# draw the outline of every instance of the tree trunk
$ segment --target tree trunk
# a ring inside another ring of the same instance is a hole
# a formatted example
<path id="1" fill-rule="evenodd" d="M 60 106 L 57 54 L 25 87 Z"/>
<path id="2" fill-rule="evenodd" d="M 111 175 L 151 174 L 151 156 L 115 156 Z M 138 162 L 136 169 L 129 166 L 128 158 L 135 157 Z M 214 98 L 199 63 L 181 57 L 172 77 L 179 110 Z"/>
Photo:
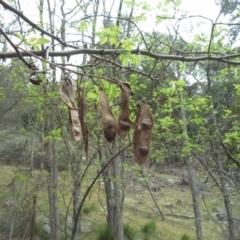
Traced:
<path id="1" fill-rule="evenodd" d="M 227 213 L 228 228 L 229 234 L 229 239 L 232 240 L 236 240 L 235 232 L 234 219 L 233 221 L 232 208 L 230 202 L 231 202 L 230 197 L 227 190 L 226 185 L 227 184 L 226 177 L 227 173 L 226 176 L 224 173 L 225 171 L 223 167 L 222 162 L 221 156 L 222 156 L 220 149 L 221 149 L 219 142 L 221 142 L 221 138 L 220 140 L 219 137 L 217 137 L 216 142 L 217 146 L 213 148 L 213 153 L 215 154 L 212 154 L 214 159 L 215 159 L 216 163 L 219 173 L 220 182 L 222 195 L 223 195 L 225 208 Z M 220 134 L 217 128 L 217 119 L 215 113 L 213 112 L 214 106 L 213 107 L 213 103 L 211 100 L 211 106 L 213 118 L 215 129 L 218 135 L 220 135 Z"/>
<path id="2" fill-rule="evenodd" d="M 49 167 L 48 188 L 49 203 L 50 213 L 50 222 L 51 236 L 51 240 L 58 240 L 60 236 L 59 233 L 59 217 L 58 204 L 57 187 L 58 169 L 58 165 L 57 152 L 54 140 L 50 139 L 49 141 L 48 148 L 48 159 Z"/>
<path id="3" fill-rule="evenodd" d="M 123 225 L 123 184 L 122 180 L 123 178 L 122 159 L 121 155 L 117 155 L 117 156 L 113 161 L 112 165 L 111 165 L 103 171 L 103 176 L 106 195 L 107 215 L 107 221 L 108 225 L 118 240 L 124 240 Z M 116 143 L 113 143 L 112 148 L 111 155 L 115 154 L 117 152 L 117 148 Z M 106 158 L 107 160 L 110 156 L 109 151 L 106 146 Z"/>
<path id="4" fill-rule="evenodd" d="M 227 215 L 228 226 L 229 234 L 229 239 L 232 240 L 236 240 L 234 222 L 232 212 L 232 208 L 230 202 L 230 197 L 227 190 L 226 186 L 227 182 L 224 173 L 225 172 L 222 165 L 221 156 L 219 153 L 220 147 L 218 147 L 216 161 L 217 161 L 217 165 L 219 172 L 219 176 L 221 185 L 221 189 L 224 200 L 224 204 L 226 209 Z"/>
<path id="5" fill-rule="evenodd" d="M 112 175 L 112 165 L 110 165 L 102 172 L 102 176 L 103 176 L 105 190 L 106 196 L 107 215 L 107 224 L 110 228 L 112 231 L 114 228 L 114 190 L 111 177 Z M 105 151 L 105 156 L 107 160 L 109 157 L 108 151 L 106 146 Z M 100 150 L 99 152 L 99 157 L 101 161 L 102 158 L 102 154 Z M 104 162 L 100 165 L 103 167 L 104 166 Z"/>
<path id="6" fill-rule="evenodd" d="M 73 240 L 79 237 L 81 232 L 80 218 L 77 219 L 77 215 L 80 204 L 80 199 L 81 201 L 80 194 L 80 184 L 81 174 L 80 165 L 82 158 L 82 152 L 81 150 L 78 158 L 75 153 L 72 159 L 72 165 L 73 183 L 73 219 L 72 224 L 74 228 L 75 224 L 77 226 L 75 235 L 73 236 L 75 237 Z M 75 223 L 77 220 L 77 224 Z"/>
<path id="7" fill-rule="evenodd" d="M 113 160 L 113 168 L 114 186 L 114 190 L 115 210 L 115 226 L 114 226 L 117 239 L 118 240 L 124 240 L 123 225 L 123 211 L 122 192 L 122 175 L 122 160 L 120 155 L 116 155 L 118 156 Z"/>
<path id="8" fill-rule="evenodd" d="M 192 199 L 194 213 L 195 219 L 195 223 L 197 238 L 197 240 L 201 240 L 203 239 L 202 226 L 201 221 L 202 223 L 201 213 L 199 208 L 199 204 L 197 196 L 197 192 L 196 183 L 194 178 L 193 165 L 194 160 L 193 160 L 191 155 L 189 155 L 187 161 L 188 174 L 190 187 Z M 183 122 L 183 131 L 185 135 L 184 143 L 186 147 L 188 144 L 188 134 L 186 121 L 187 121 L 186 111 L 185 110 L 183 105 L 181 108 L 181 115 Z"/>
<path id="9" fill-rule="evenodd" d="M 33 171 L 32 173 L 33 169 L 34 155 L 34 136 L 31 136 L 30 140 L 31 138 L 31 149 L 30 164 L 30 175 L 33 176 Z"/>

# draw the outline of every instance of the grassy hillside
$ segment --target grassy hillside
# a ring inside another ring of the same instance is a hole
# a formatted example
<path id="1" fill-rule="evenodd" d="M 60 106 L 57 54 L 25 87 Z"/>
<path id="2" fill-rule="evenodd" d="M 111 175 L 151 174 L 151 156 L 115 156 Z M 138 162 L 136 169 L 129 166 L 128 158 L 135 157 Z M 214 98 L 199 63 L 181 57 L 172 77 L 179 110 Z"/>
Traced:
<path id="1" fill-rule="evenodd" d="M 125 232 L 137 239 L 157 239 L 167 240 L 192 239 L 196 239 L 195 234 L 194 218 L 189 187 L 180 185 L 182 175 L 162 174 L 146 169 L 145 178 L 136 173 L 134 165 L 125 171 L 126 186 L 125 191 L 124 220 Z M 39 239 L 48 239 L 46 231 L 48 223 L 48 211 L 47 178 L 48 172 L 34 171 L 32 176 L 24 169 L 20 170 L 10 166 L 1 165 L 0 170 L 0 203 L 1 207 L 0 216 L 0 239 L 8 239 L 12 228 L 17 229 L 17 233 L 13 231 L 13 239 L 23 239 L 19 236 L 27 236 L 30 228 L 29 220 L 31 216 L 33 196 L 37 195 L 37 205 L 35 227 L 36 234 L 42 237 Z M 83 208 L 83 224 L 87 226 L 86 232 L 82 234 L 83 239 L 95 240 L 105 230 L 106 216 L 105 197 L 103 181 L 100 178 L 91 191 Z M 199 192 L 199 197 L 203 221 L 203 231 L 206 239 L 219 239 L 224 236 L 226 225 L 226 221 L 214 221 L 214 207 L 223 207 L 223 200 L 221 194 L 214 185 L 209 191 Z M 71 196 L 71 179 L 69 171 L 64 171 L 59 174 L 59 203 L 61 227 L 64 231 L 66 219 L 68 232 L 71 224 L 70 216 L 71 212 L 71 205 L 67 213 L 68 206 Z M 83 193 L 88 185 L 89 186 L 96 172 L 94 168 L 88 174 L 88 178 L 84 180 L 82 189 Z M 240 208 L 237 202 L 239 198 L 237 194 L 233 194 L 232 198 L 235 216 L 239 216 Z M 157 191 L 152 191 L 153 199 L 146 184 L 151 188 L 155 185 Z M 165 220 L 162 219 L 158 209 L 164 214 Z M 64 232 L 61 239 L 65 239 Z M 11 206 L 5 206 L 7 202 Z"/>

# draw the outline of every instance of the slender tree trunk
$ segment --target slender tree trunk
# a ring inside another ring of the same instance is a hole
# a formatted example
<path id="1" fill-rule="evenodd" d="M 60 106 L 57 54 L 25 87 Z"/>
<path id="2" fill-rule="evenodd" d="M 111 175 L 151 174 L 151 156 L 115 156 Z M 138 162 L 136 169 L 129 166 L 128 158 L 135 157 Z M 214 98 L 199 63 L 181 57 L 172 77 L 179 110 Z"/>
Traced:
<path id="1" fill-rule="evenodd" d="M 195 223 L 197 238 L 198 240 L 202 240 L 203 239 L 202 226 L 202 219 L 200 210 L 199 205 L 199 203 L 197 195 L 198 194 L 197 189 L 196 182 L 194 176 L 194 170 L 192 166 L 194 165 L 194 162 L 191 155 L 190 157 L 189 155 L 187 163 L 188 171 L 189 182 L 191 191 L 192 200 L 194 212 L 195 219 Z"/>
<path id="2" fill-rule="evenodd" d="M 197 196 L 197 189 L 195 179 L 194 180 L 193 163 L 194 161 L 191 155 L 189 155 L 187 161 L 188 174 L 190 187 L 192 199 L 194 213 L 195 219 L 195 223 L 197 238 L 197 240 L 203 240 L 202 225 L 201 221 L 202 223 L 201 213 L 199 208 L 199 204 Z M 183 106 L 182 105 L 181 111 L 181 115 L 183 122 L 183 131 L 185 135 L 184 143 L 186 147 L 188 144 L 188 134 L 186 121 L 187 119 L 186 112 Z"/>
<path id="3" fill-rule="evenodd" d="M 227 213 L 227 217 L 229 234 L 229 239 L 232 240 L 236 240 L 234 222 L 232 212 L 232 208 L 230 202 L 230 197 L 228 193 L 226 185 L 227 185 L 226 177 L 224 174 L 225 171 L 224 170 L 222 164 L 221 155 L 219 154 L 220 152 L 220 147 L 218 147 L 217 152 L 217 158 L 216 156 L 217 166 L 219 171 L 219 175 L 221 186 L 222 196 L 223 194 L 225 208 Z"/>
<path id="4" fill-rule="evenodd" d="M 113 190 L 114 190 L 112 182 L 112 165 L 110 165 L 104 170 L 102 174 L 104 182 L 105 191 L 106 195 L 107 216 L 107 223 L 111 230 L 112 229 L 113 231 L 114 227 L 114 194 Z M 105 156 L 107 160 L 109 156 L 107 146 L 105 149 Z M 99 154 L 100 160 L 102 160 L 102 154 L 100 149 Z M 102 168 L 104 165 L 104 163 L 102 163 Z"/>
<path id="5" fill-rule="evenodd" d="M 72 159 L 72 165 L 73 183 L 73 221 L 72 223 L 74 227 L 77 220 L 77 227 L 75 235 L 75 239 L 76 239 L 80 236 L 81 230 L 81 226 L 80 221 L 81 223 L 81 218 L 77 219 L 77 214 L 80 204 L 81 199 L 80 190 L 81 168 L 80 170 L 81 165 L 80 165 L 82 157 L 82 150 L 77 158 L 76 153 Z"/>
<path id="6" fill-rule="evenodd" d="M 123 225 L 123 183 L 122 181 L 123 177 L 122 160 L 121 155 L 118 155 L 113 161 L 112 165 L 111 165 L 103 171 L 103 176 L 106 195 L 107 215 L 107 221 L 108 225 L 117 238 L 117 240 L 124 240 Z M 112 154 L 115 154 L 117 150 L 117 146 L 114 142 L 111 148 L 112 156 Z M 106 159 L 108 159 L 110 154 L 109 153 L 109 148 L 108 150 L 106 146 Z"/>
<path id="7" fill-rule="evenodd" d="M 48 187 L 49 204 L 50 212 L 50 222 L 51 236 L 51 240 L 58 240 L 60 236 L 59 233 L 59 218 L 58 203 L 57 188 L 58 168 L 58 164 L 57 153 L 55 143 L 55 141 L 51 139 L 49 140 L 48 149 L 48 161 L 50 169 L 49 168 Z"/>
<path id="8" fill-rule="evenodd" d="M 49 198 L 50 218 L 51 236 L 51 240 L 60 240 L 60 228 L 58 202 L 57 186 L 58 176 L 58 153 L 56 145 L 56 140 L 52 137 L 50 137 L 48 147 L 48 163 L 50 168 L 49 171 L 49 183 L 48 190 Z M 48 18 L 50 29 L 51 34 L 55 34 L 55 19 L 54 21 L 55 13 L 54 15 L 56 6 L 55 4 L 52 8 L 50 0 L 47 0 L 47 4 L 49 19 Z M 51 133 L 51 131 L 56 129 L 56 118 L 53 112 L 55 111 L 54 106 L 52 108 L 50 105 L 50 114 L 48 114 L 47 118 L 48 133 Z M 52 79 L 51 88 L 49 88 L 49 91 L 54 92 L 56 91 L 55 82 L 56 84 L 56 71 L 57 70 L 53 69 L 52 74 Z M 55 50 L 54 40 L 51 41 L 52 46 L 52 50 Z M 54 58 L 52 57 L 51 61 L 53 62 Z"/>
<path id="9" fill-rule="evenodd" d="M 229 233 L 229 239 L 232 240 L 236 240 L 235 229 L 233 216 L 232 212 L 232 208 L 230 202 L 231 202 L 229 194 L 227 190 L 226 183 L 227 185 L 226 176 L 224 173 L 225 171 L 222 164 L 222 160 L 221 148 L 220 144 L 219 144 L 221 140 L 217 136 L 216 143 L 216 147 L 214 147 L 213 152 L 214 152 L 213 156 L 216 162 L 216 163 L 219 173 L 220 182 L 222 194 L 224 199 L 224 203 L 227 214 L 228 227 Z M 218 135 L 220 134 L 217 128 L 217 119 L 215 113 L 213 112 L 214 106 L 213 107 L 213 102 L 211 101 L 213 119 L 215 128 L 216 132 L 217 130 Z M 215 154 L 215 158 L 214 156 Z"/>
<path id="10" fill-rule="evenodd" d="M 122 175 L 122 160 L 119 154 L 113 161 L 113 168 L 114 186 L 114 190 L 115 210 L 115 227 L 115 232 L 118 240 L 124 240 L 123 225 L 123 211 L 122 192 Z"/>
<path id="11" fill-rule="evenodd" d="M 30 164 L 30 175 L 33 176 L 33 171 L 32 173 L 33 168 L 34 154 L 34 136 L 31 136 L 31 149 Z"/>

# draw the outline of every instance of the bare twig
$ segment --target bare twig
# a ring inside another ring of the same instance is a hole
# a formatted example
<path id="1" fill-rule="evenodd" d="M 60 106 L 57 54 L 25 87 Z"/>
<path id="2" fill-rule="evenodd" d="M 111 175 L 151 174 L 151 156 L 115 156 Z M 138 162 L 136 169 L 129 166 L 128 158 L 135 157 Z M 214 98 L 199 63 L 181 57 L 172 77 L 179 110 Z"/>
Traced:
<path id="1" fill-rule="evenodd" d="M 3 35 L 10 44 L 14 49 L 16 52 L 17 56 L 28 68 L 32 69 L 36 69 L 35 66 L 27 62 L 23 57 L 21 53 L 18 48 L 11 40 L 4 32 L 0 27 L 0 33 L 4 34 Z"/>
<path id="2" fill-rule="evenodd" d="M 68 44 L 64 42 L 59 38 L 52 34 L 39 27 L 38 25 L 33 22 L 23 14 L 19 11 L 4 1 L 2 0 L 0 0 L 0 4 L 5 8 L 16 14 L 19 17 L 29 24 L 31 26 L 39 31 L 44 34 L 52 38 L 53 39 L 57 40 L 60 44 L 73 48 L 78 49 L 78 47 L 73 45 Z"/>

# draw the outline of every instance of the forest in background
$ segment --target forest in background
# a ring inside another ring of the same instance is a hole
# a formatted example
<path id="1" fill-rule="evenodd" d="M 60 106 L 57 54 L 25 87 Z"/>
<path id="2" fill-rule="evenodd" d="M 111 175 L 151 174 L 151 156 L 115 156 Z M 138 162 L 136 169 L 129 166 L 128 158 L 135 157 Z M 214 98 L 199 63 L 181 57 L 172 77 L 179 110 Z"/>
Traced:
<path id="1" fill-rule="evenodd" d="M 239 42 L 239 20 L 240 8 L 237 0 L 216 1 L 219 13 L 215 20 L 202 16 L 195 16 L 179 9 L 182 0 L 163 0 L 153 3 L 137 0 L 80 0 L 70 1 L 40 0 L 30 3 L 20 0 L 0 1 L 0 48 L 1 70 L 0 93 L 0 161 L 2 170 L 8 165 L 14 171 L 0 180 L 6 187 L 0 193 L 2 208 L 0 212 L 0 239 L 83 239 L 84 212 L 96 186 L 102 183 L 101 193 L 105 198 L 102 206 L 104 219 L 106 226 L 96 239 L 115 239 L 148 239 L 146 235 L 141 236 L 129 235 L 132 227 L 125 223 L 126 201 L 128 197 L 128 180 L 138 179 L 136 185 L 143 181 L 147 190 L 144 197 L 151 199 L 156 216 L 152 217 L 163 225 L 170 220 L 167 212 L 162 209 L 155 194 L 159 185 L 152 181 L 156 173 L 178 172 L 182 184 L 189 185 L 194 224 L 195 240 L 209 239 L 204 230 L 205 219 L 202 213 L 208 210 L 208 206 L 201 203 L 199 184 L 206 186 L 210 182 L 214 187 L 219 206 L 224 209 L 224 221 L 217 220 L 209 215 L 208 224 L 212 222 L 217 223 L 221 228 L 220 236 L 224 239 L 238 240 L 240 236 L 239 223 L 240 219 L 239 202 L 240 180 L 240 113 L 239 108 L 240 90 L 239 67 L 240 63 Z M 123 82 L 131 86 L 130 109 L 130 120 L 134 122 L 138 104 L 148 103 L 154 117 L 149 158 L 146 164 L 141 166 L 134 159 L 133 143 L 134 123 L 125 139 L 117 137 L 113 143 L 109 144 L 104 137 L 101 120 L 101 110 L 99 100 L 99 88 L 103 89 L 107 96 L 109 104 L 116 119 L 120 113 L 119 107 L 120 87 Z M 71 134 L 68 108 L 61 99 L 59 89 L 66 74 L 78 89 L 83 91 L 86 116 L 82 129 L 87 126 L 88 132 L 80 141 L 74 141 Z M 44 236 L 40 236 L 42 226 L 38 216 L 43 216 L 48 219 L 49 229 Z M 151 221 L 143 231 L 154 232 L 155 226 Z M 203 29 L 206 24 L 210 24 L 209 32 Z M 88 138 L 88 154 L 86 154 L 86 138 Z M 186 234 L 181 239 L 191 239 Z M 149 239 L 161 239 L 150 235 Z M 141 209 L 141 203 L 134 207 Z"/>

